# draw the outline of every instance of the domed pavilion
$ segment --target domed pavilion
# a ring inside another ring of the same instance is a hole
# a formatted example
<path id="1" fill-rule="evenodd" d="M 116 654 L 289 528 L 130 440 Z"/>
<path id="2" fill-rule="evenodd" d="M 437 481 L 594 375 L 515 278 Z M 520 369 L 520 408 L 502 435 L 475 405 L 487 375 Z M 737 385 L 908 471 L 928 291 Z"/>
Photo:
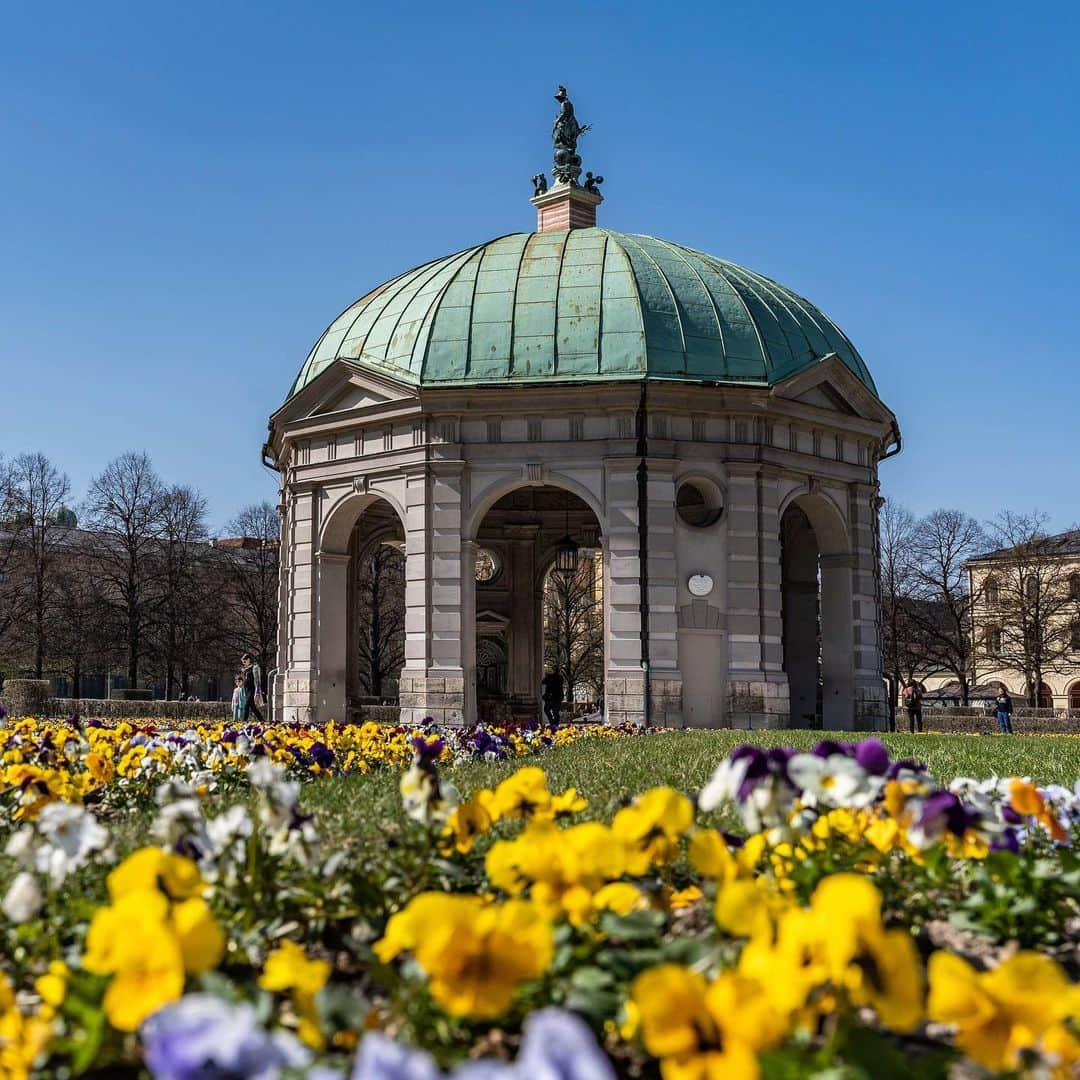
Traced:
<path id="1" fill-rule="evenodd" d="M 598 178 L 579 186 L 580 160 L 561 143 L 556 121 L 556 184 L 536 177 L 537 232 L 508 234 L 413 268 L 367 292 L 323 331 L 271 422 L 266 455 L 281 473 L 282 551 L 281 624 L 274 715 L 286 720 L 343 720 L 395 685 L 402 719 L 468 723 L 481 719 L 538 716 L 552 614 L 545 585 L 553 573 L 577 580 L 586 566 L 600 640 L 593 644 L 605 719 L 682 726 L 822 726 L 843 731 L 885 728 L 877 558 L 878 462 L 900 449 L 899 429 L 855 346 L 823 312 L 800 295 L 755 271 L 667 240 L 597 228 Z M 402 582 L 397 607 L 379 598 L 378 552 L 397 559 Z M 403 646 L 391 677 L 372 683 L 373 653 L 397 632 Z"/>

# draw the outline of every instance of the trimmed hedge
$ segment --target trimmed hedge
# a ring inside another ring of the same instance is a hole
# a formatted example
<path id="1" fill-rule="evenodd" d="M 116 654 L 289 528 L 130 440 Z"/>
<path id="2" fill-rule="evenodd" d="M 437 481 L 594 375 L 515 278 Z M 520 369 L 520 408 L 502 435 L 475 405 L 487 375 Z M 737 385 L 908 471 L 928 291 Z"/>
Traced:
<path id="1" fill-rule="evenodd" d="M 9 714 L 13 716 L 40 715 L 48 708 L 51 692 L 50 683 L 46 680 L 7 678 L 3 686 L 2 700 Z"/>
<path id="2" fill-rule="evenodd" d="M 7 691 L 12 679 L 5 686 L 4 703 L 11 717 L 32 716 L 60 719 L 75 715 L 85 718 L 117 719 L 204 720 L 229 720 L 232 715 L 231 704 L 227 702 L 146 701 L 139 700 L 47 698 L 35 708 L 13 703 Z"/>
<path id="3" fill-rule="evenodd" d="M 955 707 L 939 709 L 923 708 L 924 731 L 947 734 L 998 734 L 996 714 L 977 707 Z M 1075 710 L 1035 709 L 1021 706 L 1012 713 L 1012 726 L 1016 734 L 1080 734 L 1080 713 Z M 896 732 L 909 732 L 910 726 L 906 711 L 900 708 L 896 715 Z"/>

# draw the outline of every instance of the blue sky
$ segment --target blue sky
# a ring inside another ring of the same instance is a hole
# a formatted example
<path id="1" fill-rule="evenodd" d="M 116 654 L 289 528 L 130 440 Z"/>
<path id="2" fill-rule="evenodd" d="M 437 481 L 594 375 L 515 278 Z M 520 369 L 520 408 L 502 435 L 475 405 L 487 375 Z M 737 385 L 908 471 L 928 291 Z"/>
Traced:
<path id="1" fill-rule="evenodd" d="M 411 265 L 500 234 L 533 228 L 529 175 L 549 165 L 553 85 L 567 84 L 581 118 L 596 125 L 581 145 L 587 164 L 607 176 L 601 224 L 669 238 L 751 266 L 809 297 L 846 329 L 904 428 L 905 452 L 882 467 L 885 492 L 918 512 L 953 505 L 985 518 L 1004 506 L 1045 509 L 1060 528 L 1080 519 L 1080 214 L 1077 209 L 1080 8 L 1066 3 L 586 4 L 120 4 L 3 4 L 0 67 L 0 452 L 42 449 L 70 474 L 76 493 L 117 452 L 146 448 L 167 480 L 200 486 L 218 526 L 243 504 L 275 495 L 275 478 L 258 464 L 267 421 L 323 327 L 359 294 Z"/>

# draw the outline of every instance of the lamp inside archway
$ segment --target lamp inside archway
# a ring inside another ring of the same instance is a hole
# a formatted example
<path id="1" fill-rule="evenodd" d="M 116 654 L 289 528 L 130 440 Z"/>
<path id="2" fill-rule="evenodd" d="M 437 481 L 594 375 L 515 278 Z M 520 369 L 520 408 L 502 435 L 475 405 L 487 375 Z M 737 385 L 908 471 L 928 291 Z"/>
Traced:
<path id="1" fill-rule="evenodd" d="M 576 573 L 578 566 L 579 546 L 569 534 L 569 492 L 564 493 L 565 501 L 565 519 L 566 535 L 557 543 L 554 570 L 568 577 Z"/>

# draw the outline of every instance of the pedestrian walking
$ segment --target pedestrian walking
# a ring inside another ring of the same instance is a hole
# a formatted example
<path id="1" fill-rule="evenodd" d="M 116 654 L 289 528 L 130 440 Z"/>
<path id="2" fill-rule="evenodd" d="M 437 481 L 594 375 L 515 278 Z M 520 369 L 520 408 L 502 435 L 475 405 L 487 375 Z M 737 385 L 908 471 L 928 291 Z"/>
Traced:
<path id="1" fill-rule="evenodd" d="M 250 653 L 244 653 L 241 659 L 243 682 L 243 696 L 242 721 L 246 722 L 252 712 L 259 723 L 264 723 L 260 707 L 264 703 L 262 684 L 262 674 L 260 666 L 256 663 Z"/>
<path id="2" fill-rule="evenodd" d="M 560 714 L 564 691 L 564 686 L 561 674 L 557 671 L 547 671 L 542 680 L 542 697 L 544 714 L 550 724 L 557 726 L 560 720 Z"/>
<path id="3" fill-rule="evenodd" d="M 902 691 L 903 702 L 908 716 L 910 730 L 912 734 L 923 731 L 923 721 L 922 710 L 923 690 L 920 684 L 912 678 Z"/>
<path id="4" fill-rule="evenodd" d="M 998 683 L 999 690 L 995 700 L 996 716 L 1000 734 L 1013 734 L 1014 732 L 1011 720 L 1011 714 L 1013 710 L 1012 699 L 1003 683 Z"/>

